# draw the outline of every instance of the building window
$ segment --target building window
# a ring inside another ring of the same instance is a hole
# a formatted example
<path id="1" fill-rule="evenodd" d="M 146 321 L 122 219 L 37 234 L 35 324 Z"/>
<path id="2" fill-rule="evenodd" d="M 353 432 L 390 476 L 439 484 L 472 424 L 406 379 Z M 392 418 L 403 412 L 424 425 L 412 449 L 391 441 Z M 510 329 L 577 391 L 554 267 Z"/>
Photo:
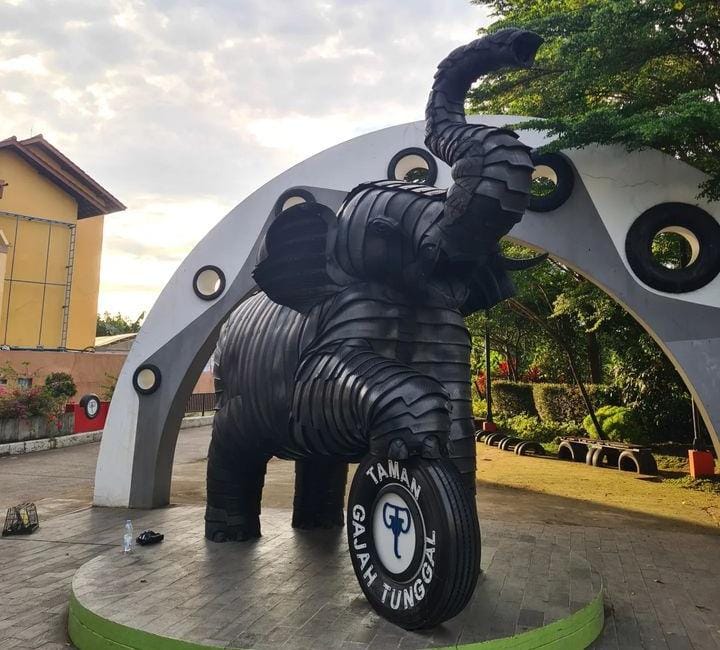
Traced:
<path id="1" fill-rule="evenodd" d="M 18 385 L 19 388 L 23 389 L 27 389 L 31 388 L 32 384 L 32 378 L 28 377 L 19 377 L 17 381 Z"/>

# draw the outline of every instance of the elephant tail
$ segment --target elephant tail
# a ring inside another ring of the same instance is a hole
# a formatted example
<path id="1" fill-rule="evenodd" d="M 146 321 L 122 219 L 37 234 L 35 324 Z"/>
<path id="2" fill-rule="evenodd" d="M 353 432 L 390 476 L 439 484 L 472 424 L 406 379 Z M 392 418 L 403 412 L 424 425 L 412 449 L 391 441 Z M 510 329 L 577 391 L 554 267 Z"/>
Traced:
<path id="1" fill-rule="evenodd" d="M 531 66 L 542 38 L 533 32 L 509 28 L 493 33 L 454 50 L 439 64 L 426 109 L 426 132 L 425 143 L 430 151 L 452 167 L 453 185 L 449 188 L 445 211 L 446 223 L 462 222 L 481 213 L 488 228 L 487 241 L 498 240 L 519 220 L 527 205 L 533 165 L 527 148 L 518 141 L 515 133 L 506 129 L 467 124 L 464 107 L 465 96 L 471 85 L 479 76 L 504 68 L 519 68 Z"/>

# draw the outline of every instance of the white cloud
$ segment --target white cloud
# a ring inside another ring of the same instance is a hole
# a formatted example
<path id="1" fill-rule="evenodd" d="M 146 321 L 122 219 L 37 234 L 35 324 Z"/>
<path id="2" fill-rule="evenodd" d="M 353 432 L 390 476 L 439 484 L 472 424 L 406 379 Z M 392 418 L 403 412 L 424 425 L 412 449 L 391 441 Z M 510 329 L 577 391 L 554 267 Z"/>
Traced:
<path id="1" fill-rule="evenodd" d="M 487 21 L 484 11 L 467 0 L 301 0 L 291 3 L 256 0 L 111 0 L 102 3 L 92 0 L 0 2 L 0 91 L 3 102 L 3 137 L 40 132 L 132 209 L 107 217 L 100 307 L 134 314 L 148 307 L 177 264 L 210 227 L 244 196 L 289 166 L 326 147 L 371 130 L 420 118 L 437 62 L 454 47 L 475 37 L 475 29 Z M 141 254 L 143 264 L 131 264 Z"/>

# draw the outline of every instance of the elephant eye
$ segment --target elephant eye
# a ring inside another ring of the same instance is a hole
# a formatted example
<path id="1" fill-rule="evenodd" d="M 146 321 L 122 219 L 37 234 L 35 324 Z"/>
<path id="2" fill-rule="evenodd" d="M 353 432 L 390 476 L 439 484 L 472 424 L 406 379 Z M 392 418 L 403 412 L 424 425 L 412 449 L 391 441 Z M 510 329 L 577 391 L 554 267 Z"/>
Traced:
<path id="1" fill-rule="evenodd" d="M 384 234 L 397 231 L 399 227 L 396 221 L 384 216 L 380 216 L 372 219 L 369 223 L 369 227 L 375 232 L 379 234 Z"/>

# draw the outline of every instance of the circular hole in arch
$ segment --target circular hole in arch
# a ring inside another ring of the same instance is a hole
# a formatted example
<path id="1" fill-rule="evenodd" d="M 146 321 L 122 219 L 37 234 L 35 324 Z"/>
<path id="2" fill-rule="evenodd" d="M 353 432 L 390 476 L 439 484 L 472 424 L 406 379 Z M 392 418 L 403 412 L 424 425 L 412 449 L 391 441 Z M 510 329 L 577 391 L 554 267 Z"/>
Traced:
<path id="1" fill-rule="evenodd" d="M 294 195 L 296 196 L 291 196 L 286 199 L 281 206 L 281 210 L 285 210 L 296 205 L 301 204 L 307 202 L 305 198 L 300 196 Z"/>
<path id="2" fill-rule="evenodd" d="M 216 266 L 208 265 L 200 268 L 196 273 L 193 280 L 193 288 L 197 296 L 204 300 L 213 300 L 220 296 L 224 290 L 226 282 L 224 274 L 221 269 Z"/>
<path id="3" fill-rule="evenodd" d="M 700 252 L 700 243 L 695 234 L 687 228 L 680 226 L 669 226 L 657 232 L 651 241 L 651 253 L 654 260 L 665 268 L 673 270 L 686 268 L 690 266 L 698 259 Z"/>
<path id="4" fill-rule="evenodd" d="M 434 184 L 437 178 L 437 164 L 431 154 L 425 150 L 418 148 L 409 148 L 401 151 L 394 155 L 389 164 L 387 175 L 389 179 L 410 183 L 429 185 Z"/>
<path id="5" fill-rule="evenodd" d="M 549 196 L 557 190 L 558 178 L 554 169 L 547 165 L 540 164 L 536 166 L 532 174 L 531 193 L 533 197 L 541 198 Z"/>
<path id="6" fill-rule="evenodd" d="M 160 371 L 156 366 L 149 364 L 143 364 L 137 368 L 133 376 L 133 384 L 137 392 L 144 394 L 150 394 L 156 391 L 160 384 L 161 380 L 161 375 Z"/>

